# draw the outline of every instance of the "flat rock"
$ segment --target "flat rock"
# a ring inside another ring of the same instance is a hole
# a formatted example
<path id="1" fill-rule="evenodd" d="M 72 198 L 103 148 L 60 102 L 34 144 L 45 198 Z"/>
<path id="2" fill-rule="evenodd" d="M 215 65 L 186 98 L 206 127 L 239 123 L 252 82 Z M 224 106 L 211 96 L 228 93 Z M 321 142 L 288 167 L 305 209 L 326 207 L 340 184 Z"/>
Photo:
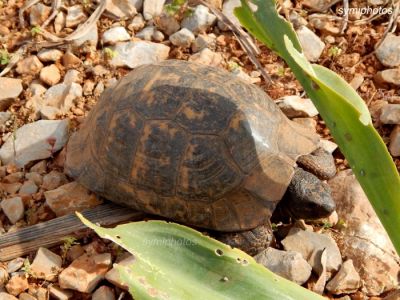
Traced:
<path id="1" fill-rule="evenodd" d="M 57 49 L 43 49 L 38 52 L 37 57 L 43 62 L 53 62 L 57 61 L 61 59 L 64 53 L 61 51 Z"/>
<path id="2" fill-rule="evenodd" d="M 118 27 L 113 27 L 109 29 L 103 33 L 102 40 L 104 44 L 115 44 L 118 42 L 126 41 L 130 39 L 130 35 L 129 34 L 124 27 L 120 26 L 116 26 Z"/>
<path id="3" fill-rule="evenodd" d="M 132 42 L 127 42 L 119 43 L 112 48 L 116 52 L 116 56 L 110 61 L 111 66 L 120 67 L 126 66 L 133 69 L 141 65 L 155 63 L 167 59 L 169 54 L 170 48 L 162 44 L 155 43 L 143 41 L 136 41 Z"/>
<path id="4" fill-rule="evenodd" d="M 43 105 L 50 106 L 54 107 L 60 110 L 61 113 L 67 113 L 73 105 L 78 98 L 82 97 L 82 87 L 78 84 L 73 82 L 69 84 L 62 83 L 55 85 L 48 89 L 44 95 L 43 100 Z"/>
<path id="5" fill-rule="evenodd" d="M 383 106 L 381 111 L 380 120 L 383 124 L 400 124 L 400 104 L 388 104 Z"/>
<path id="6" fill-rule="evenodd" d="M 333 294 L 337 295 L 344 294 L 348 294 L 356 292 L 361 286 L 361 279 L 359 275 L 355 269 L 353 263 L 351 259 L 344 262 L 336 275 L 330 280 L 326 286 L 326 289 Z"/>
<path id="7" fill-rule="evenodd" d="M 294 95 L 295 96 L 286 96 L 278 100 L 277 103 L 286 116 L 290 118 L 301 117 L 313 117 L 319 115 L 318 111 L 311 100 L 308 98 L 302 98 L 298 96 Z"/>
<path id="8" fill-rule="evenodd" d="M 67 120 L 57 120 L 51 121 L 43 120 L 27 124 L 16 130 L 15 137 L 10 136 L 2 146 L 0 150 L 0 158 L 4 164 L 15 163 L 17 166 L 22 167 L 31 161 L 48 158 L 64 146 L 68 138 L 68 133 L 69 121 Z M 14 144 L 15 146 L 16 157 L 14 155 Z"/>
<path id="9" fill-rule="evenodd" d="M 65 269 L 59 274 L 59 283 L 61 288 L 66 289 L 70 289 L 85 293 L 89 293 L 93 291 L 96 287 L 99 282 L 104 279 L 105 275 L 111 266 L 111 256 L 108 252 L 103 254 L 89 256 L 85 254 L 75 260 Z"/>
<path id="10" fill-rule="evenodd" d="M 162 15 L 158 17 L 156 23 L 158 28 L 167 35 L 169 36 L 173 34 L 179 30 L 180 28 L 180 24 L 176 18 L 172 15 L 166 14 L 162 14 Z"/>
<path id="11" fill-rule="evenodd" d="M 25 75 L 37 75 L 43 67 L 43 65 L 40 61 L 37 56 L 32 55 L 18 62 L 17 65 L 16 71 L 20 74 Z"/>
<path id="12" fill-rule="evenodd" d="M 97 23 L 94 23 L 90 28 L 86 34 L 79 38 L 75 40 L 73 40 L 72 45 L 75 47 L 86 46 L 90 49 L 91 49 L 95 50 L 98 42 L 98 30 Z M 80 50 L 84 52 L 86 53 L 90 51 L 84 48 Z"/>
<path id="13" fill-rule="evenodd" d="M 116 265 L 124 266 L 128 266 L 135 262 L 135 259 L 133 255 L 130 255 L 130 256 L 124 259 L 116 264 L 114 264 L 113 268 L 106 273 L 105 278 L 108 281 L 114 285 L 122 289 L 127 290 L 128 290 L 128 286 L 120 279 L 120 273 L 117 268 Z"/>
<path id="14" fill-rule="evenodd" d="M 63 66 L 68 69 L 79 67 L 82 63 L 82 61 L 75 55 L 72 52 L 68 51 L 63 55 L 62 60 Z"/>
<path id="15" fill-rule="evenodd" d="M 26 173 L 25 178 L 35 183 L 36 186 L 38 186 L 42 185 L 43 179 L 43 177 L 37 172 L 32 172 Z"/>
<path id="16" fill-rule="evenodd" d="M 186 28 L 195 34 L 197 34 L 201 32 L 204 32 L 213 25 L 216 21 L 216 16 L 212 14 L 206 6 L 202 5 L 197 5 L 192 14 L 189 16 L 183 19 L 181 23 L 182 27 Z"/>
<path id="17" fill-rule="evenodd" d="M 67 8 L 66 24 L 65 26 L 69 28 L 75 27 L 76 26 L 84 22 L 87 18 L 86 14 L 85 14 L 82 6 L 80 5 L 75 5 Z"/>
<path id="18" fill-rule="evenodd" d="M 58 273 L 60 272 L 62 264 L 62 258 L 58 255 L 47 249 L 42 247 L 41 246 L 38 250 L 36 255 L 30 267 L 32 272 L 36 278 L 44 279 L 47 281 L 54 281 Z"/>
<path id="19" fill-rule="evenodd" d="M 309 258 L 316 257 L 315 253 L 319 253 L 326 249 L 327 253 L 327 261 L 326 270 L 331 273 L 337 271 L 342 263 L 342 259 L 341 254 L 337 245 L 334 239 L 330 235 L 326 234 L 321 234 L 309 231 L 304 231 L 298 228 L 292 228 L 286 238 L 282 240 L 282 244 L 286 251 L 294 251 L 300 253 L 307 262 L 312 266 L 313 270 L 319 270 L 319 263 Z"/>
<path id="20" fill-rule="evenodd" d="M 30 18 L 30 25 L 34 26 L 39 25 L 46 21 L 46 20 L 49 16 L 51 12 L 51 7 L 45 5 L 41 3 L 37 3 L 31 8 L 29 16 Z"/>
<path id="21" fill-rule="evenodd" d="M 60 71 L 55 64 L 52 64 L 41 69 L 40 74 L 40 79 L 45 83 L 48 85 L 52 86 L 56 84 L 61 80 L 61 76 Z"/>
<path id="22" fill-rule="evenodd" d="M 332 195 L 336 203 L 336 209 L 340 219 L 344 221 L 347 226 L 341 230 L 340 235 L 337 241 L 343 257 L 353 260 L 353 263 L 363 282 L 361 290 L 369 296 L 377 296 L 396 287 L 399 283 L 397 278 L 400 271 L 399 259 L 390 240 L 385 231 L 357 180 L 350 170 L 340 172 L 340 173 L 329 182 L 332 191 Z"/>
<path id="23" fill-rule="evenodd" d="M 190 47 L 195 38 L 194 34 L 189 30 L 186 28 L 182 28 L 182 29 L 173 34 L 169 37 L 169 39 L 173 45 L 181 47 L 186 48 Z"/>
<path id="24" fill-rule="evenodd" d="M 399 300 L 400 298 L 400 290 L 395 290 L 397 291 L 392 292 L 384 298 L 382 299 L 385 300 Z"/>
<path id="25" fill-rule="evenodd" d="M 46 191 L 44 194 L 46 199 L 46 203 L 54 213 L 58 216 L 62 216 L 77 211 L 81 211 L 85 209 L 97 206 L 101 203 L 94 194 L 93 194 L 83 186 L 76 182 L 72 182 L 61 186 L 56 189 L 50 191 Z"/>
<path id="26" fill-rule="evenodd" d="M 37 300 L 37 298 L 25 292 L 24 292 L 20 294 L 18 299 L 21 300 Z"/>
<path id="27" fill-rule="evenodd" d="M 19 270 L 23 266 L 25 259 L 26 258 L 19 257 L 12 260 L 7 263 L 7 272 L 11 274 Z"/>
<path id="28" fill-rule="evenodd" d="M 155 17 L 160 15 L 162 13 L 165 1 L 166 0 L 144 0 L 143 7 L 143 15 L 145 19 L 145 20 L 149 20 Z"/>
<path id="29" fill-rule="evenodd" d="M 153 26 L 148 26 L 144 28 L 139 32 L 135 35 L 135 37 L 146 41 L 151 41 L 153 38 L 154 34 L 156 30 L 157 29 Z"/>
<path id="30" fill-rule="evenodd" d="M 142 29 L 145 25 L 145 21 L 142 15 L 141 14 L 137 14 L 132 20 L 128 26 L 128 29 L 133 31 L 136 32 Z"/>
<path id="31" fill-rule="evenodd" d="M 19 194 L 24 195 L 30 195 L 36 193 L 38 190 L 38 188 L 34 181 L 28 180 L 23 183 L 19 190 Z"/>
<path id="32" fill-rule="evenodd" d="M 272 248 L 267 248 L 258 254 L 254 257 L 257 262 L 263 265 L 271 271 L 278 275 L 283 277 L 300 285 L 304 284 L 308 280 L 311 275 L 312 268 L 302 256 L 301 254 L 296 252 L 290 251 L 283 251 Z"/>
<path id="33" fill-rule="evenodd" d="M 113 289 L 107 286 L 104 286 L 104 285 L 100 287 L 93 293 L 92 298 L 92 300 L 114 300 L 116 299 L 115 296 Z"/>
<path id="34" fill-rule="evenodd" d="M 13 100 L 19 96 L 21 94 L 22 90 L 22 83 L 21 79 L 10 78 L 4 77 L 0 77 L 0 111 L 4 111 L 5 110 L 12 104 Z"/>
<path id="35" fill-rule="evenodd" d="M 397 125 L 393 130 L 391 133 L 390 138 L 389 150 L 392 155 L 393 156 L 395 157 L 400 156 L 400 125 Z"/>
<path id="36" fill-rule="evenodd" d="M 325 47 L 325 45 L 323 41 L 312 31 L 307 27 L 305 26 L 301 26 L 300 28 L 296 30 L 300 43 L 303 49 L 304 54 L 309 61 L 312 62 L 317 62 L 320 57 Z"/>
<path id="37" fill-rule="evenodd" d="M 5 126 L 7 121 L 11 118 L 11 113 L 9 112 L 4 112 L 0 111 L 0 126 Z"/>
<path id="38" fill-rule="evenodd" d="M 63 83 L 67 85 L 69 85 L 73 83 L 80 83 L 81 81 L 81 76 L 79 71 L 74 69 L 71 69 L 67 71 L 64 77 Z M 71 88 L 74 88 L 79 89 L 79 87 L 73 85 Z M 79 94 L 79 92 L 76 93 Z"/>
<path id="39" fill-rule="evenodd" d="M 338 147 L 339 146 L 335 143 L 331 141 L 324 139 L 320 139 L 319 146 L 325 150 L 326 151 L 332 154 Z"/>
<path id="40" fill-rule="evenodd" d="M 380 45 L 375 51 L 375 53 L 378 59 L 384 66 L 391 67 L 396 67 L 400 65 L 400 36 L 396 36 L 395 34 L 391 33 L 389 33 L 384 40 Z"/>
<path id="41" fill-rule="evenodd" d="M 61 172 L 54 170 L 53 169 L 50 173 L 46 174 L 43 178 L 42 189 L 48 190 L 52 190 L 57 188 L 63 185 L 68 183 L 68 180 L 65 174 Z"/>
<path id="42" fill-rule="evenodd" d="M 13 225 L 24 217 L 24 205 L 21 197 L 15 197 L 13 198 L 5 199 L 1 201 L 0 205 L 4 213 Z"/>
<path id="43" fill-rule="evenodd" d="M 137 13 L 137 9 L 134 4 L 132 0 L 109 0 L 106 5 L 106 11 L 111 14 L 114 18 L 119 19 L 127 19 L 132 17 L 136 15 Z"/>
<path id="44" fill-rule="evenodd" d="M 4 292 L 0 292 L 0 300 L 17 300 L 19 299 L 14 296 Z"/>
<path id="45" fill-rule="evenodd" d="M 192 61 L 201 64 L 216 67 L 220 65 L 223 60 L 223 58 L 221 54 L 213 51 L 207 48 L 204 48 L 203 50 L 190 56 L 189 61 Z"/>
<path id="46" fill-rule="evenodd" d="M 52 297 L 52 299 L 62 300 L 66 300 L 73 299 L 74 294 L 71 290 L 61 289 L 60 287 L 53 285 L 52 285 L 48 288 L 49 292 L 49 293 Z"/>
<path id="47" fill-rule="evenodd" d="M 214 49 L 216 45 L 216 36 L 213 34 L 205 35 L 207 34 L 199 34 L 198 36 L 192 44 L 191 48 L 194 53 L 198 52 L 206 48 Z"/>
<path id="48" fill-rule="evenodd" d="M 380 83 L 387 83 L 395 85 L 400 85 L 400 70 L 396 68 L 394 69 L 388 69 L 381 71 L 378 72 L 375 76 L 375 80 Z"/>

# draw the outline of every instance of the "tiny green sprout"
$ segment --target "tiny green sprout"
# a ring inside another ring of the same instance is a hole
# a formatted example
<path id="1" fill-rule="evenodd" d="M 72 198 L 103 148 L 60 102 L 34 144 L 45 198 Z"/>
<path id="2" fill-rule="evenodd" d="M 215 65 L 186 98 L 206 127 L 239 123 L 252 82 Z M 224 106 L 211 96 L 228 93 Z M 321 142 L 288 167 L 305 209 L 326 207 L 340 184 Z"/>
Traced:
<path id="1" fill-rule="evenodd" d="M 278 227 L 279 226 L 275 223 L 271 223 L 271 227 L 272 231 L 277 231 Z"/>
<path id="2" fill-rule="evenodd" d="M 35 36 L 41 33 L 41 28 L 39 26 L 35 26 L 31 28 L 31 32 L 32 36 Z"/>
<path id="3" fill-rule="evenodd" d="M 61 254 L 63 262 L 64 261 L 66 257 L 68 250 L 74 245 L 78 245 L 79 243 L 75 237 L 69 236 L 63 239 L 64 242 L 62 246 L 61 244 L 62 256 Z"/>
<path id="4" fill-rule="evenodd" d="M 345 220 L 341 219 L 340 218 L 335 226 L 335 228 L 339 229 L 339 230 L 347 228 L 347 224 Z"/>
<path id="5" fill-rule="evenodd" d="M 328 229 L 333 227 L 333 225 L 328 221 L 324 221 L 322 226 L 324 230 L 325 229 Z"/>
<path id="6" fill-rule="evenodd" d="M 165 8 L 166 12 L 170 15 L 175 15 L 180 11 L 182 7 L 186 2 L 186 0 L 173 0 L 172 2 L 166 5 L 165 4 Z"/>
<path id="7" fill-rule="evenodd" d="M 233 71 L 241 67 L 239 65 L 237 62 L 233 61 L 229 61 L 228 64 L 228 70 L 232 72 Z"/>
<path id="8" fill-rule="evenodd" d="M 6 65 L 8 64 L 10 60 L 10 56 L 7 50 L 5 49 L 1 50 L 0 51 L 0 65 Z"/>
<path id="9" fill-rule="evenodd" d="M 285 75 L 285 68 L 282 66 L 280 66 L 277 71 L 277 75 L 280 77 L 284 77 Z"/>
<path id="10" fill-rule="evenodd" d="M 115 51 L 110 48 L 106 47 L 105 49 L 104 47 L 104 54 L 107 59 L 112 59 L 118 55 L 116 51 Z"/>
<path id="11" fill-rule="evenodd" d="M 23 265 L 24 266 L 20 269 L 27 274 L 26 275 L 30 277 L 35 277 L 32 275 L 34 275 L 31 268 L 31 265 L 28 259 L 25 259 Z"/>
<path id="12" fill-rule="evenodd" d="M 82 4 L 85 9 L 91 8 L 90 7 L 91 5 L 91 1 L 89 0 L 82 0 Z"/>
<path id="13" fill-rule="evenodd" d="M 328 51 L 328 55 L 333 58 L 339 56 L 341 54 L 342 50 L 342 49 L 337 46 L 334 46 L 330 47 Z"/>

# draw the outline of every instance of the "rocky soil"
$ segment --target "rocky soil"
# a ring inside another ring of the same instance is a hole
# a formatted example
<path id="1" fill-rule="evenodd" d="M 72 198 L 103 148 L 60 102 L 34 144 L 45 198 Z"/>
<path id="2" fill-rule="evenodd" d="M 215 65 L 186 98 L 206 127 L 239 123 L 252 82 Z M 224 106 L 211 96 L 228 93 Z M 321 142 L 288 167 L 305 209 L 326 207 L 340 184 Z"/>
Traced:
<path id="1" fill-rule="evenodd" d="M 195 3 L 176 5 L 176 1 L 154 0 L 114 0 L 97 2 L 90 0 L 42 1 L 0 0 L 0 163 L 0 239 L 2 234 L 73 212 L 98 205 L 102 201 L 63 173 L 64 147 L 71 132 L 77 130 L 103 91 L 137 66 L 167 59 L 189 60 L 226 69 L 244 80 L 262 87 L 277 103 L 288 117 L 318 132 L 322 138 L 322 146 L 334 154 L 339 174 L 330 182 L 338 208 L 329 218 L 315 222 L 298 222 L 294 225 L 274 224 L 277 245 L 256 255 L 257 261 L 282 276 L 332 299 L 400 299 L 399 282 L 399 260 L 380 223 L 311 101 L 305 97 L 302 88 L 282 60 L 261 44 L 258 59 L 273 81 L 267 83 L 230 30 L 206 6 Z M 358 91 L 369 107 L 375 126 L 381 135 L 400 171 L 400 32 L 397 28 L 399 5 L 385 0 L 349 0 L 350 7 L 392 8 L 392 14 L 375 15 L 350 12 L 346 23 L 341 16 L 342 2 L 327 0 L 280 1 L 280 12 L 292 22 L 309 60 L 323 65 L 340 74 Z M 27 256 L 0 264 L 0 300 L 13 299 L 131 299 L 112 264 L 129 262 L 132 257 L 113 244 L 94 235 L 89 235 L 82 240 L 68 239 L 62 245 L 49 249 L 41 248 Z M 239 24 L 231 12 L 240 0 L 208 0 L 207 3 L 222 11 L 233 23 Z M 98 10 L 103 4 L 105 9 L 97 20 Z"/>

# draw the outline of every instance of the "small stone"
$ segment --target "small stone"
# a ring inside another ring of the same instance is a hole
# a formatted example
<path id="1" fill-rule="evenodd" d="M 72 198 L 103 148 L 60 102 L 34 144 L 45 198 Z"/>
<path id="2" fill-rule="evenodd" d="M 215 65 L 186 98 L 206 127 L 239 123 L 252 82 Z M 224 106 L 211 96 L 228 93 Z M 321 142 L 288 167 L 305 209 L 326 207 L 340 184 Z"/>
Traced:
<path id="1" fill-rule="evenodd" d="M 12 295 L 17 296 L 29 288 L 29 284 L 27 278 L 25 277 L 26 276 L 21 274 L 17 274 L 11 277 L 11 278 L 6 285 L 6 291 Z"/>
<path id="2" fill-rule="evenodd" d="M 1 189 L 5 192 L 10 195 L 16 194 L 17 193 L 19 189 L 22 185 L 21 183 L 13 183 L 9 184 L 3 183 L 1 185 Z"/>
<path id="3" fill-rule="evenodd" d="M 46 199 L 46 203 L 50 208 L 58 216 L 62 216 L 77 211 L 81 211 L 85 209 L 97 206 L 101 203 L 94 194 L 93 194 L 80 184 L 76 182 L 72 182 L 50 191 L 46 191 L 44 194 Z"/>
<path id="4" fill-rule="evenodd" d="M 96 96 L 100 96 L 103 92 L 105 88 L 104 85 L 104 84 L 101 80 L 96 86 L 93 93 L 95 97 Z"/>
<path id="5" fill-rule="evenodd" d="M 65 26 L 66 22 L 66 17 L 64 13 L 63 12 L 59 12 L 56 17 L 54 21 L 54 29 L 56 34 L 60 33 Z"/>
<path id="6" fill-rule="evenodd" d="M 67 257 L 68 261 L 73 261 L 85 253 L 85 252 L 82 246 L 78 244 L 77 245 L 73 245 L 67 252 L 66 259 Z"/>
<path id="7" fill-rule="evenodd" d="M 47 89 L 42 85 L 38 83 L 33 83 L 29 86 L 29 90 L 32 95 L 32 97 L 39 96 L 43 95 L 46 91 Z"/>
<path id="8" fill-rule="evenodd" d="M 392 292 L 384 298 L 382 299 L 385 300 L 400 300 L 400 290 L 395 290 L 397 291 Z"/>
<path id="9" fill-rule="evenodd" d="M 326 289 L 330 292 L 336 295 L 343 294 L 348 294 L 353 293 L 357 291 L 361 285 L 361 279 L 359 275 L 355 269 L 351 258 L 343 263 L 337 274 L 330 280 L 326 286 Z"/>
<path id="10" fill-rule="evenodd" d="M 56 84 L 60 81 L 61 77 L 60 71 L 55 64 L 53 64 L 43 68 L 40 72 L 40 79 L 45 83 L 51 86 L 55 85 Z"/>
<path id="11" fill-rule="evenodd" d="M 164 34 L 160 31 L 159 30 L 155 30 L 153 34 L 153 40 L 157 42 L 162 42 L 165 38 Z"/>
<path id="12" fill-rule="evenodd" d="M 282 240 L 282 244 L 286 251 L 293 251 L 301 253 L 304 259 L 308 260 L 308 263 L 312 266 L 314 270 L 318 269 L 319 262 L 309 260 L 313 253 L 317 253 L 326 249 L 327 253 L 327 263 L 326 268 L 327 272 L 337 271 L 342 263 L 342 259 L 341 254 L 338 247 L 332 237 L 326 234 L 320 234 L 313 232 L 308 231 L 304 231 L 298 228 L 292 228 L 286 238 Z"/>
<path id="13" fill-rule="evenodd" d="M 15 198 L 5 199 L 1 201 L 0 205 L 4 213 L 13 225 L 14 224 L 16 223 L 24 217 L 24 205 L 21 197 L 13 197 Z"/>
<path id="14" fill-rule="evenodd" d="M 2 267 L 0 267 L 0 289 L 4 287 L 4 286 L 7 282 L 9 278 L 9 277 L 8 273 L 6 269 Z M 1 296 L 0 298 L 1 300 Z"/>
<path id="15" fill-rule="evenodd" d="M 30 294 L 33 294 L 37 300 L 47 300 L 49 299 L 48 292 L 47 288 L 42 287 L 34 288 L 31 286 L 30 290 L 33 292 Z"/>
<path id="16" fill-rule="evenodd" d="M 182 24 L 181 22 L 182 26 L 183 27 L 188 29 L 195 34 L 201 33 L 202 32 L 206 32 L 208 28 L 212 26 L 216 21 L 216 16 L 210 13 L 208 8 L 206 6 L 202 5 L 200 5 L 196 6 L 196 7 L 191 15 L 183 19 Z"/>
<path id="17" fill-rule="evenodd" d="M 93 74 L 93 75 L 98 76 L 103 76 L 109 73 L 109 72 L 104 66 L 100 65 L 96 65 L 91 71 Z"/>
<path id="18" fill-rule="evenodd" d="M 22 90 L 22 83 L 21 79 L 8 78 L 4 77 L 0 77 L 0 111 L 3 111 L 7 109 L 17 97 L 21 94 Z"/>
<path id="19" fill-rule="evenodd" d="M 62 60 L 63 66 L 68 69 L 78 67 L 82 64 L 82 61 L 70 51 L 68 51 L 63 55 Z"/>
<path id="20" fill-rule="evenodd" d="M 19 190 L 19 194 L 24 195 L 30 195 L 36 193 L 38 190 L 38 188 L 34 182 L 30 180 L 26 180 L 28 181 L 25 181 Z"/>
<path id="21" fill-rule="evenodd" d="M 127 19 L 132 17 L 136 15 L 137 14 L 137 10 L 135 6 L 132 2 L 131 0 L 109 0 L 106 5 L 106 11 L 111 14 L 114 18 L 115 19 Z"/>
<path id="22" fill-rule="evenodd" d="M 30 56 L 18 62 L 16 70 L 19 74 L 26 75 L 34 75 L 38 74 L 43 67 L 43 65 L 37 57 L 38 56 Z"/>
<path id="23" fill-rule="evenodd" d="M 143 41 L 136 41 L 134 42 L 127 42 L 119 43 L 112 48 L 116 52 L 116 56 L 111 59 L 110 64 L 116 67 L 121 67 L 126 66 L 132 69 L 145 64 L 157 63 L 168 58 L 170 49 L 169 47 L 162 44 L 155 43 Z"/>
<path id="24" fill-rule="evenodd" d="M 90 52 L 95 50 L 98 42 L 98 30 L 97 23 L 94 23 L 90 28 L 86 34 L 79 38 L 73 40 L 72 45 L 77 48 L 79 47 L 81 48 L 81 52 L 86 53 Z M 88 46 L 86 47 L 80 47 L 82 46 Z"/>
<path id="25" fill-rule="evenodd" d="M 51 285 L 49 288 L 49 294 L 54 298 L 58 300 L 67 300 L 72 299 L 72 298 L 74 295 L 72 291 L 63 289 L 57 286 Z"/>
<path id="26" fill-rule="evenodd" d="M 93 91 L 95 87 L 95 82 L 91 80 L 86 80 L 83 86 L 83 95 L 88 96 L 88 95 L 92 95 Z"/>
<path id="27" fill-rule="evenodd" d="M 35 172 L 39 174 L 43 174 L 46 173 L 47 169 L 47 162 L 45 160 L 41 160 L 30 168 L 30 172 Z"/>
<path id="28" fill-rule="evenodd" d="M 18 182 L 23 179 L 24 179 L 24 173 L 22 172 L 15 172 L 8 175 L 3 179 L 3 183 L 14 183 Z"/>
<path id="29" fill-rule="evenodd" d="M 155 17 L 160 15 L 162 13 L 165 0 L 144 0 L 143 7 L 143 16 L 145 20 L 149 20 Z"/>
<path id="30" fill-rule="evenodd" d="M 395 34 L 391 33 L 389 33 L 384 40 L 380 45 L 375 51 L 375 53 L 378 59 L 384 66 L 391 67 L 396 67 L 400 65 L 400 36 L 396 36 Z"/>
<path id="31" fill-rule="evenodd" d="M 81 5 L 75 5 L 67 8 L 66 25 L 66 27 L 71 28 L 76 26 L 84 22 L 87 18 L 86 14 L 85 14 Z"/>
<path id="32" fill-rule="evenodd" d="M 180 25 L 178 21 L 174 16 L 167 14 L 162 14 L 156 21 L 157 27 L 167 35 L 169 36 L 173 34 L 179 30 L 180 29 Z"/>
<path id="33" fill-rule="evenodd" d="M 295 96 L 286 96 L 278 100 L 277 103 L 286 116 L 290 118 L 299 117 L 313 117 L 318 115 L 318 112 L 311 100 L 308 98 L 302 98 L 298 96 L 294 95 Z"/>
<path id="34" fill-rule="evenodd" d="M 54 153 L 61 149 L 65 144 L 68 138 L 68 131 L 69 123 L 67 119 L 63 120 L 57 120 L 51 121 L 43 120 L 27 124 L 16 130 L 15 137 L 9 137 L 0 149 L 0 158 L 4 164 L 8 164 L 14 162 L 17 166 L 22 167 L 31 161 L 48 158 Z M 16 156 L 14 156 L 14 148 L 15 150 Z"/>
<path id="35" fill-rule="evenodd" d="M 42 120 L 56 120 L 57 118 L 61 113 L 60 109 L 56 108 L 57 107 L 47 106 L 45 105 L 40 107 L 39 112 Z"/>
<path id="36" fill-rule="evenodd" d="M 294 118 L 291 120 L 311 130 L 312 131 L 316 131 L 316 129 L 317 123 L 315 119 L 311 118 L 307 118 L 301 117 L 303 118 Z"/>
<path id="37" fill-rule="evenodd" d="M 18 299 L 21 300 L 37 300 L 37 298 L 29 294 L 24 292 L 25 293 L 22 293 L 20 294 Z"/>
<path id="38" fill-rule="evenodd" d="M 381 71 L 380 71 L 375 75 L 374 79 L 379 83 L 387 83 L 399 86 L 400 84 L 400 69 L 396 68 L 394 69 L 388 69 Z"/>
<path id="39" fill-rule="evenodd" d="M 92 292 L 100 281 L 104 279 L 105 275 L 109 269 L 111 265 L 111 256 L 108 252 L 103 254 L 89 256 L 85 254 L 75 260 L 65 269 L 59 274 L 59 283 L 61 288 L 68 289 L 76 290 L 84 293 L 88 293 Z"/>
<path id="40" fill-rule="evenodd" d="M 130 35 L 129 34 L 124 27 L 120 26 L 116 26 L 118 27 L 113 27 L 103 33 L 102 40 L 104 44 L 116 44 L 117 42 L 126 41 L 130 39 Z"/>
<path id="41" fill-rule="evenodd" d="M 58 273 L 60 272 L 62 264 L 62 258 L 58 255 L 47 249 L 42 247 L 41 246 L 38 250 L 36 255 L 30 267 L 32 272 L 36 278 L 44 279 L 47 281 L 54 281 Z"/>
<path id="42" fill-rule="evenodd" d="M 320 57 L 325 47 L 325 45 L 317 35 L 312 31 L 305 26 L 303 26 L 296 30 L 297 34 L 305 56 L 311 62 L 317 62 Z"/>
<path id="43" fill-rule="evenodd" d="M 82 97 L 82 88 L 79 84 L 75 83 L 68 84 L 62 83 L 53 86 L 47 90 L 43 98 L 44 105 L 51 106 L 59 109 L 63 113 L 67 113 L 74 104 L 76 100 Z"/>
<path id="44" fill-rule="evenodd" d="M 46 190 L 52 190 L 57 188 L 63 185 L 68 183 L 68 180 L 65 174 L 55 170 L 52 170 L 51 172 L 47 174 L 43 177 L 43 181 L 42 188 Z"/>
<path id="45" fill-rule="evenodd" d="M 131 22 L 128 26 L 128 29 L 136 32 L 142 29 L 145 25 L 145 21 L 142 15 L 140 13 L 133 18 Z"/>
<path id="46" fill-rule="evenodd" d="M 210 48 L 211 49 L 215 48 L 216 38 L 214 34 L 207 35 L 205 34 L 200 34 L 195 40 L 193 43 L 191 48 L 194 53 L 198 52 L 206 48 Z"/>
<path id="47" fill-rule="evenodd" d="M 254 257 L 257 262 L 263 265 L 271 271 L 278 275 L 283 277 L 300 285 L 304 284 L 308 280 L 311 275 L 312 268 L 302 256 L 301 254 L 296 252 L 290 251 L 283 251 L 272 248 L 267 248 L 258 254 Z"/>
<path id="48" fill-rule="evenodd" d="M 63 55 L 63 52 L 57 49 L 41 49 L 43 50 L 39 51 L 37 55 L 39 59 L 43 62 L 53 62 L 57 61 L 61 59 Z"/>
<path id="49" fill-rule="evenodd" d="M 400 124 L 400 104 L 388 104 L 384 106 L 383 105 L 380 117 L 380 121 L 384 124 Z"/>
<path id="50" fill-rule="evenodd" d="M 220 65 L 223 60 L 222 54 L 214 52 L 207 48 L 205 48 L 199 52 L 190 56 L 189 61 L 192 61 L 201 64 L 216 67 Z"/>
<path id="51" fill-rule="evenodd" d="M 94 292 L 92 296 L 92 300 L 115 300 L 115 295 L 113 289 L 107 286 L 101 286 Z"/>
<path id="52" fill-rule="evenodd" d="M 395 157 L 400 156 L 400 127 L 398 124 L 393 130 L 391 133 L 390 138 L 389 150 L 392 155 L 393 156 Z"/>
<path id="53" fill-rule="evenodd" d="M 105 279 L 114 285 L 122 289 L 128 290 L 128 286 L 120 279 L 120 273 L 114 263 L 113 268 L 105 274 Z M 130 256 L 126 258 L 119 262 L 118 261 L 118 265 L 123 266 L 128 266 L 135 262 L 135 259 L 133 255 L 130 255 Z"/>
<path id="54" fill-rule="evenodd" d="M 8 262 L 7 267 L 7 272 L 11 274 L 12 273 L 17 272 L 23 265 L 25 261 L 25 258 L 19 257 Z"/>
<path id="55" fill-rule="evenodd" d="M 19 299 L 9 294 L 4 292 L 0 292 L 0 300 L 17 300 Z"/>
<path id="56" fill-rule="evenodd" d="M 364 81 L 364 76 L 361 74 L 357 73 L 353 78 L 349 84 L 353 87 L 353 89 L 357 90 L 362 84 Z"/>
<path id="57" fill-rule="evenodd" d="M 67 85 L 69 85 L 73 83 L 80 83 L 81 81 L 81 76 L 79 71 L 74 69 L 71 69 L 67 71 L 64 77 L 63 83 Z"/>
<path id="58" fill-rule="evenodd" d="M 155 27 L 153 26 L 150 26 L 146 27 L 136 34 L 135 37 L 139 38 L 146 41 L 151 41 L 155 32 Z"/>
<path id="59" fill-rule="evenodd" d="M 41 3 L 37 3 L 39 4 L 35 4 L 31 9 L 30 14 L 30 25 L 34 26 L 38 25 L 42 25 L 42 23 L 46 21 L 46 20 L 49 16 L 51 11 L 51 7 L 44 5 Z"/>
<path id="60" fill-rule="evenodd" d="M 185 28 L 182 28 L 182 29 L 175 33 L 170 36 L 169 39 L 173 45 L 185 48 L 191 47 L 190 46 L 195 39 L 195 37 L 193 33 L 189 30 Z"/>
<path id="61" fill-rule="evenodd" d="M 5 126 L 6 122 L 10 119 L 11 115 L 11 113 L 9 112 L 0 112 L 0 126 Z"/>
<path id="62" fill-rule="evenodd" d="M 43 180 L 43 178 L 39 173 L 35 172 L 30 172 L 25 175 L 25 176 L 27 180 L 34 182 L 36 186 L 40 186 L 42 184 Z"/>
<path id="63" fill-rule="evenodd" d="M 339 146 L 335 143 L 331 141 L 323 139 L 321 139 L 319 145 L 322 148 L 329 153 L 331 153 L 332 154 L 338 147 Z"/>

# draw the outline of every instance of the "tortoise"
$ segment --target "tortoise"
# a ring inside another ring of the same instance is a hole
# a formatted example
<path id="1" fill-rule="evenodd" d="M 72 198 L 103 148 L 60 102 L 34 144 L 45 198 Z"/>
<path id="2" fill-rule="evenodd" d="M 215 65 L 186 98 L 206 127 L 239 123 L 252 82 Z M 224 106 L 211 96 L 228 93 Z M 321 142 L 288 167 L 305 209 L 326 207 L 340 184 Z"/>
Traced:
<path id="1" fill-rule="evenodd" d="M 332 177 L 336 172 L 332 156 L 318 148 L 319 136 L 303 126 L 288 119 L 268 96 L 257 86 L 247 83 L 224 70 L 184 61 L 168 60 L 155 64 L 140 66 L 123 78 L 113 87 L 106 89 L 80 129 L 72 135 L 68 143 L 65 166 L 67 174 L 98 195 L 117 203 L 145 212 L 197 227 L 223 232 L 235 232 L 232 243 L 245 249 L 265 243 L 269 220 L 280 199 L 295 218 L 319 218 L 329 215 L 335 208 L 328 186 L 315 175 L 323 179 Z"/>

